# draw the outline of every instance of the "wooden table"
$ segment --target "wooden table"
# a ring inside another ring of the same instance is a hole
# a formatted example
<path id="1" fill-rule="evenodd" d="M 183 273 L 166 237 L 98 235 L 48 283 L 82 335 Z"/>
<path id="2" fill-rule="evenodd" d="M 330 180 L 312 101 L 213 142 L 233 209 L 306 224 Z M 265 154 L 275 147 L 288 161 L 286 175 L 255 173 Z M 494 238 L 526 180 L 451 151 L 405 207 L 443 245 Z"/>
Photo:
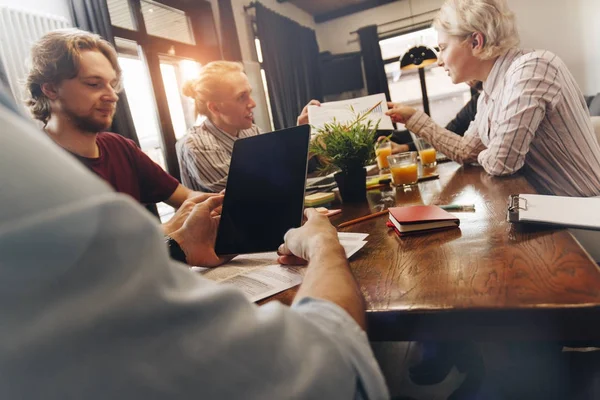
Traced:
<path id="1" fill-rule="evenodd" d="M 476 212 L 455 213 L 461 220 L 460 229 L 400 238 L 386 227 L 386 215 L 341 229 L 345 231 L 369 233 L 368 244 L 351 259 L 351 266 L 367 302 L 369 335 L 372 340 L 532 339 L 600 339 L 600 272 L 597 266 L 567 230 L 537 225 L 515 225 L 506 221 L 508 196 L 515 193 L 536 193 L 523 176 L 497 178 L 489 176 L 480 167 L 462 166 L 455 163 L 445 163 L 438 166 L 439 179 L 419 183 L 417 190 L 406 192 L 397 189 L 368 191 L 368 202 L 361 204 L 342 204 L 343 213 L 332 220 L 333 225 L 395 205 L 463 203 L 476 205 Z M 291 289 L 273 298 L 289 304 L 297 290 Z"/>

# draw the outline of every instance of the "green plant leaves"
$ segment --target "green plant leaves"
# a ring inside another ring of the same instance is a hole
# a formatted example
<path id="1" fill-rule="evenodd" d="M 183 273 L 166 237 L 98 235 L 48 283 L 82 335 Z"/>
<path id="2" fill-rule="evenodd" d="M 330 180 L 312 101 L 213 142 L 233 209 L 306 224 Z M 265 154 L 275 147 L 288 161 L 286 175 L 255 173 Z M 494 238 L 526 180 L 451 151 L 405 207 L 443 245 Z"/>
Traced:
<path id="1" fill-rule="evenodd" d="M 341 123 L 335 120 L 330 123 L 326 123 L 322 128 L 318 129 L 316 138 L 311 142 L 310 151 L 319 157 L 324 167 L 325 172 L 330 172 L 336 169 L 340 169 L 347 172 L 356 169 L 360 169 L 374 161 L 375 156 L 374 143 L 377 129 L 379 125 L 379 121 L 375 124 L 370 120 L 366 120 L 366 116 L 372 111 L 370 110 L 362 114 L 355 114 L 355 118 L 351 121 L 347 123 Z"/>

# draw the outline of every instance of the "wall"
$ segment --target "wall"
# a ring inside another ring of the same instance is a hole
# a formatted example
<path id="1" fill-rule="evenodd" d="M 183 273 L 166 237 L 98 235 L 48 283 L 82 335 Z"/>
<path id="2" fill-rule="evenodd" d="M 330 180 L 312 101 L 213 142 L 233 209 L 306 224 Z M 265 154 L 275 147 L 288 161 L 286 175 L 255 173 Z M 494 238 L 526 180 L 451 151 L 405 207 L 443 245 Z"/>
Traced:
<path id="1" fill-rule="evenodd" d="M 582 44 L 582 50 L 586 52 L 582 60 L 586 66 L 583 78 L 581 85 L 584 92 L 589 95 L 600 93 L 600 1 L 596 0 L 579 0 L 577 3 L 579 10 L 579 15 L 581 27 L 581 34 L 580 41 Z"/>
<path id="2" fill-rule="evenodd" d="M 573 74 L 585 94 L 594 94 L 600 91 L 600 17 L 600 0 L 508 0 L 511 9 L 516 13 L 522 46 L 526 47 L 546 49 L 554 52 L 563 59 Z M 356 34 L 349 34 L 361 27 L 372 24 L 381 24 L 411 15 L 410 4 L 414 15 L 438 8 L 444 0 L 403 0 L 317 25 L 317 33 L 321 51 L 328 50 L 335 54 L 360 50 Z M 411 21 L 381 26 L 379 32 L 387 31 L 411 22 Z M 417 22 L 432 18 L 428 15 L 414 19 Z"/>
<path id="3" fill-rule="evenodd" d="M 600 16 L 600 3 L 596 0 L 531 0 L 527 1 L 517 0 L 508 0 L 510 7 L 516 13 L 522 47 L 546 49 L 555 53 L 566 63 L 582 90 L 586 94 L 592 94 L 600 91 L 598 80 L 600 56 L 600 31 L 598 27 Z"/>
<path id="4" fill-rule="evenodd" d="M 321 51 L 330 51 L 335 54 L 350 52 L 359 51 L 358 35 L 349 33 L 362 27 L 374 24 L 379 25 L 403 18 L 437 9 L 443 2 L 443 0 L 403 0 L 377 7 L 344 17 L 325 22 L 317 25 L 317 35 Z M 385 31 L 403 27 L 411 24 L 425 21 L 432 18 L 436 13 L 432 13 L 427 15 L 411 19 L 397 23 L 390 23 L 378 28 L 380 34 Z"/>
<path id="5" fill-rule="evenodd" d="M 0 0 L 0 6 L 4 5 L 29 11 L 34 11 L 51 14 L 64 17 L 71 20 L 68 2 L 67 0 Z"/>

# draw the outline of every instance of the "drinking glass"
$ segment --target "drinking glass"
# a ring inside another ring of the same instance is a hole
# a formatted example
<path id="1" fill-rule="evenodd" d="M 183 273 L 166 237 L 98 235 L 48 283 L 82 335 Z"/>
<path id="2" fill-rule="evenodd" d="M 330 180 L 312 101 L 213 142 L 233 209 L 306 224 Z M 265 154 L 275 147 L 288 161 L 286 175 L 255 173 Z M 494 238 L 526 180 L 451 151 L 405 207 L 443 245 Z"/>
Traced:
<path id="1" fill-rule="evenodd" d="M 407 152 L 388 156 L 387 159 L 389 164 L 392 180 L 392 184 L 397 187 L 403 187 L 405 188 L 414 186 L 418 181 L 418 171 L 417 152 Z"/>
<path id="2" fill-rule="evenodd" d="M 414 142 L 419 154 L 423 168 L 426 169 L 436 167 L 437 163 L 436 158 L 436 151 L 431 144 L 427 142 L 422 138 L 418 138 Z"/>
<path id="3" fill-rule="evenodd" d="M 378 167 L 380 171 L 380 174 L 389 172 L 389 166 L 387 158 L 391 154 L 392 150 L 390 140 L 385 141 L 377 142 L 375 150 L 376 158 Z"/>

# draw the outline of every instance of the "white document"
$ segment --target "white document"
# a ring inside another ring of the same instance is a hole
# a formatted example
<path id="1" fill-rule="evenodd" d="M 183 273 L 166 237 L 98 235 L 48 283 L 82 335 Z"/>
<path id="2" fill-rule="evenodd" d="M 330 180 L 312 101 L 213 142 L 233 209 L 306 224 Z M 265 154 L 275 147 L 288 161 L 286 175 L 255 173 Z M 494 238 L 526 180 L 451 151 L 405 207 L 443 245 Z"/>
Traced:
<path id="1" fill-rule="evenodd" d="M 205 278 L 225 284 L 230 284 L 243 291 L 250 301 L 255 302 L 300 284 L 306 268 L 302 266 L 296 267 L 278 265 L 277 260 L 278 256 L 276 252 L 266 253 L 240 255 L 229 262 L 217 268 L 209 268 L 191 267 L 197 272 L 201 273 Z M 368 243 L 364 239 L 369 235 L 367 234 L 340 232 L 338 236 L 348 259 Z"/>
<path id="2" fill-rule="evenodd" d="M 363 241 L 367 238 L 369 234 L 365 233 L 344 232 L 338 232 L 338 237 L 340 240 L 355 241 Z"/>
<path id="3" fill-rule="evenodd" d="M 329 123 L 335 120 L 342 123 L 353 120 L 357 113 L 363 113 L 376 106 L 369 114 L 366 118 L 372 121 L 373 125 L 379 122 L 379 130 L 394 130 L 391 118 L 384 114 L 388 111 L 387 102 L 384 94 L 378 94 L 347 100 L 323 103 L 319 106 L 308 106 L 308 114 L 309 122 L 315 129 L 319 129 L 323 127 L 325 123 Z M 354 109 L 354 114 L 351 110 Z"/>
<path id="4" fill-rule="evenodd" d="M 519 203 L 519 207 L 512 210 L 515 218 L 519 222 L 549 223 L 553 224 L 576 228 L 600 230 L 600 197 L 591 197 L 585 198 L 529 194 L 518 194 Z"/>
<path id="5" fill-rule="evenodd" d="M 300 267 L 286 267 L 279 265 L 270 265 L 265 267 L 257 267 L 245 273 L 234 276 L 221 282 L 225 284 L 231 285 L 243 291 L 246 296 L 252 303 L 280 292 L 286 289 L 299 285 L 303 281 L 304 268 Z"/>

